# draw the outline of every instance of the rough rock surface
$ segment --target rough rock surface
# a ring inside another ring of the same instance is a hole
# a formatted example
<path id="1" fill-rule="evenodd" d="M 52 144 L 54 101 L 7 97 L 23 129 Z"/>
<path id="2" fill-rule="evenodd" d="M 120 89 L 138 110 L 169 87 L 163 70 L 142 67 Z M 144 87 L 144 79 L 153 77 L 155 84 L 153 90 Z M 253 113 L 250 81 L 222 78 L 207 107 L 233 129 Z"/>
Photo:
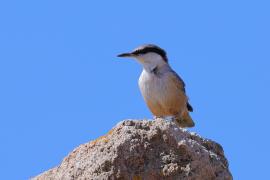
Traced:
<path id="1" fill-rule="evenodd" d="M 196 134 L 180 128 L 172 122 L 169 122 L 162 119 L 158 119 L 153 121 L 143 120 L 126 120 L 119 123 L 108 134 L 88 143 L 81 145 L 74 150 L 64 159 L 60 165 L 32 179 L 35 180 L 82 180 L 86 179 L 101 180 L 156 180 L 162 179 L 175 180 L 231 180 L 232 176 L 228 168 L 228 163 L 224 155 L 222 147 L 218 144 L 210 140 L 203 138 Z"/>

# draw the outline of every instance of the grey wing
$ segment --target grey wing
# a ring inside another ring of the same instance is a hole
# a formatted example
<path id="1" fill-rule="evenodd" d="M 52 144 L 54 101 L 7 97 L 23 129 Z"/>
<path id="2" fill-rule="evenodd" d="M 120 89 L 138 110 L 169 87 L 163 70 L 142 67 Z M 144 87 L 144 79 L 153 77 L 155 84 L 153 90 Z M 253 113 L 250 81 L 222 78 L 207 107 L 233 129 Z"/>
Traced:
<path id="1" fill-rule="evenodd" d="M 185 84 L 185 83 L 182 79 L 176 72 L 172 70 L 172 72 L 178 81 L 181 85 L 182 92 L 183 91 L 186 95 Z M 193 112 L 193 107 L 189 104 L 191 103 L 187 102 L 187 107 L 188 111 Z"/>
<path id="2" fill-rule="evenodd" d="M 171 71 L 177 79 L 180 84 L 181 84 L 181 88 L 184 93 L 186 93 L 185 86 L 185 84 L 181 77 L 174 71 L 173 70 Z"/>

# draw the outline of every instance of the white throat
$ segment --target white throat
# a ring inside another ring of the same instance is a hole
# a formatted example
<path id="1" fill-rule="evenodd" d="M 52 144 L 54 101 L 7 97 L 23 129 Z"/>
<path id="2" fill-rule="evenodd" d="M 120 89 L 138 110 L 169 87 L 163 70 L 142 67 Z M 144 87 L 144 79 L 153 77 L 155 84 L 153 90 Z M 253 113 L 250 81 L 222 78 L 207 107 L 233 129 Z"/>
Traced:
<path id="1" fill-rule="evenodd" d="M 165 65 L 167 65 L 167 64 L 160 55 L 159 55 L 155 53 L 148 53 L 144 55 L 142 55 L 136 58 L 143 66 L 144 70 L 150 73 L 156 68 L 160 68 Z"/>
<path id="2" fill-rule="evenodd" d="M 153 64 L 145 63 L 144 62 L 143 67 L 148 73 L 149 71 L 149 73 L 154 71 L 154 69 L 156 69 L 158 65 L 157 64 Z"/>

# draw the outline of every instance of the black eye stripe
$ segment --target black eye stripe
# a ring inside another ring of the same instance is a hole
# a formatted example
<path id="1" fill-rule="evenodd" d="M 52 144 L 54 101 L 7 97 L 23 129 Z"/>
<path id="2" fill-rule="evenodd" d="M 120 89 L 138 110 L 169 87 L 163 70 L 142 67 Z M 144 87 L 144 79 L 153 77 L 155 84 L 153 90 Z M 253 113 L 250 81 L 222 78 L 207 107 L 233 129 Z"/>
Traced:
<path id="1" fill-rule="evenodd" d="M 137 55 L 141 54 L 145 54 L 149 52 L 153 52 L 159 54 L 162 58 L 163 56 L 163 59 L 167 62 L 168 60 L 167 59 L 166 52 L 162 49 L 158 47 L 144 47 L 146 48 L 138 49 L 134 50 L 132 53 L 132 54 Z"/>

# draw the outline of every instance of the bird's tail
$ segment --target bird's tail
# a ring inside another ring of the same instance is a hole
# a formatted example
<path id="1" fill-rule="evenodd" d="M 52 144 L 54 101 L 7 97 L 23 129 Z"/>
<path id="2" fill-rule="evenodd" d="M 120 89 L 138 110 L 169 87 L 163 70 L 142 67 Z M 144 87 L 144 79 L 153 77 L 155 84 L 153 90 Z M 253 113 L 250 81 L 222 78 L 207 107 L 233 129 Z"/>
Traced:
<path id="1" fill-rule="evenodd" d="M 183 128 L 188 127 L 194 127 L 195 125 L 194 121 L 193 121 L 188 112 L 189 111 L 185 111 L 182 116 L 179 116 L 175 118 L 175 121 L 177 125 Z"/>

